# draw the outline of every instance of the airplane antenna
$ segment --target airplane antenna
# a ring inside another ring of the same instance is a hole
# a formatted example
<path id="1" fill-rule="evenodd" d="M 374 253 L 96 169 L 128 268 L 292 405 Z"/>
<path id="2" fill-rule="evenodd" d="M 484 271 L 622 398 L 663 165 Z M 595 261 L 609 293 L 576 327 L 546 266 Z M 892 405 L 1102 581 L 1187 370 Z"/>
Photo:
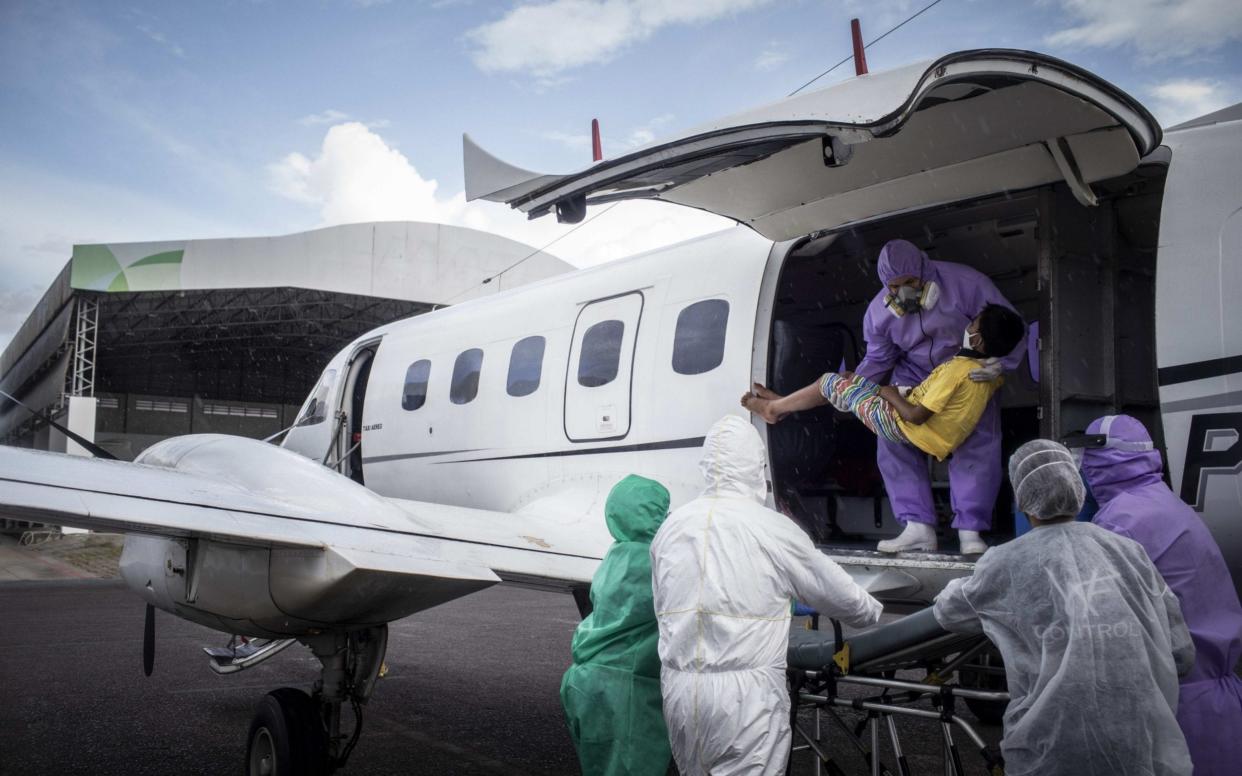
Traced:
<path id="1" fill-rule="evenodd" d="M 933 1 L 901 22 L 866 44 L 861 48 L 864 50 L 879 42 L 890 34 L 937 5 L 944 0 L 933 0 Z M 791 97 L 832 72 L 842 65 L 854 58 L 855 54 L 851 53 L 828 69 L 808 81 L 786 96 Z"/>
<path id="2" fill-rule="evenodd" d="M 591 125 L 593 162 L 598 162 L 603 159 L 599 120 L 593 117 Z"/>
<path id="3" fill-rule="evenodd" d="M 860 21 L 857 17 L 851 20 L 851 34 L 853 46 L 853 57 L 855 65 L 856 76 L 866 75 L 868 71 L 865 55 L 865 47 L 863 43 Z"/>

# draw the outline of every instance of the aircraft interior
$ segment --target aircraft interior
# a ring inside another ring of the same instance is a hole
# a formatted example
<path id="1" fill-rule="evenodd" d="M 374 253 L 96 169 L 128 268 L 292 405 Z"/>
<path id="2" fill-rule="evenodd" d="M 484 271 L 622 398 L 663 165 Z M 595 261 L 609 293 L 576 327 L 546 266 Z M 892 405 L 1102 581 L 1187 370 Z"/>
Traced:
<path id="1" fill-rule="evenodd" d="M 889 239 L 906 238 L 925 250 L 932 260 L 963 263 L 986 273 L 1026 320 L 1031 343 L 1018 369 L 1008 374 L 998 396 L 1002 410 L 1003 456 L 1035 437 L 1057 438 L 1084 429 L 1094 417 L 1122 411 L 1140 418 L 1156 436 L 1160 431 L 1156 373 L 1155 300 L 1157 236 L 1166 165 L 1152 162 L 1123 177 L 1093 184 L 1099 206 L 1083 207 L 1064 183 L 944 206 L 807 237 L 790 251 L 782 268 L 774 303 L 769 356 L 769 386 L 783 394 L 806 385 L 830 369 L 855 367 L 865 351 L 861 321 L 868 304 L 880 289 L 875 266 L 880 249 Z M 780 507 L 800 520 L 818 541 L 838 547 L 871 548 L 876 540 L 899 533 L 875 461 L 876 438 L 855 418 L 825 407 L 798 414 L 769 429 L 775 494 Z M 943 538 L 952 537 L 947 465 L 929 457 L 936 509 Z M 1013 538 L 1015 530 L 1011 491 L 1005 482 L 995 506 L 991 541 Z"/>

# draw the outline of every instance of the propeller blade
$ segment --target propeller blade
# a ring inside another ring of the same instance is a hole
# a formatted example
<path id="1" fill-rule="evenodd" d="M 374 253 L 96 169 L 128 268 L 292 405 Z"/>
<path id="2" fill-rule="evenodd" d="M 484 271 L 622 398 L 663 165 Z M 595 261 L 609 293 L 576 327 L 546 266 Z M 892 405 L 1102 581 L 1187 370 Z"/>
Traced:
<path id="1" fill-rule="evenodd" d="M 146 607 L 143 646 L 143 665 L 144 673 L 147 677 L 151 676 L 153 670 L 155 645 L 154 620 L 154 606 L 148 603 Z"/>

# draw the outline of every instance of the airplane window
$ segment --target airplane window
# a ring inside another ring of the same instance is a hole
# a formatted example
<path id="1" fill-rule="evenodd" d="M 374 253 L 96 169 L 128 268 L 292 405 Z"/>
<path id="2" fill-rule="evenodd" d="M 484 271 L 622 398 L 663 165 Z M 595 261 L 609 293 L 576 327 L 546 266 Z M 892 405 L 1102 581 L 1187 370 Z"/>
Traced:
<path id="1" fill-rule="evenodd" d="M 302 411 L 295 425 L 299 427 L 313 425 L 324 421 L 327 415 L 327 398 L 329 390 L 334 382 L 337 373 L 336 369 L 328 369 L 323 375 L 320 382 L 315 389 Z"/>
<path id="2" fill-rule="evenodd" d="M 483 357 L 483 350 L 475 348 L 461 352 L 455 361 L 450 388 L 450 400 L 455 404 L 467 404 L 477 396 L 479 378 Z"/>
<path id="3" fill-rule="evenodd" d="M 694 303 L 686 307 L 679 313 L 676 325 L 671 367 L 679 374 L 690 375 L 705 373 L 719 366 L 723 361 L 729 305 L 727 301 L 719 299 L 711 299 Z"/>
<path id="4" fill-rule="evenodd" d="M 521 339 L 513 346 L 507 379 L 507 391 L 510 396 L 518 397 L 530 395 L 536 391 L 540 385 L 542 364 L 545 348 L 545 338 L 541 336 L 532 336 Z"/>
<path id="5" fill-rule="evenodd" d="M 617 320 L 607 320 L 592 325 L 585 333 L 582 340 L 578 371 L 578 383 L 585 387 L 597 387 L 605 385 L 615 379 L 618 373 L 621 350 L 624 333 L 624 322 Z"/>
<path id="6" fill-rule="evenodd" d="M 415 362 L 407 369 L 402 397 L 402 408 L 410 411 L 417 410 L 425 404 L 431 364 L 429 360 L 424 359 Z"/>

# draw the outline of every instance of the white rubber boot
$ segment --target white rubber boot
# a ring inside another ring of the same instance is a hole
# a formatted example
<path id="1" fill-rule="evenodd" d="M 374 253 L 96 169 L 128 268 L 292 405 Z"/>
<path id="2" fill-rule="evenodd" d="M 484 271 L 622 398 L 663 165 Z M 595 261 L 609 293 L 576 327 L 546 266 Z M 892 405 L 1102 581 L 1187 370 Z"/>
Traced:
<path id="1" fill-rule="evenodd" d="M 966 530 L 958 530 L 959 538 L 960 553 L 964 555 L 975 555 L 984 553 L 989 547 L 982 539 L 979 532 Z"/>
<path id="2" fill-rule="evenodd" d="M 909 521 L 900 535 L 893 539 L 880 541 L 877 546 L 877 551 L 885 553 L 895 553 L 911 551 L 936 551 L 938 547 L 936 534 L 934 526 L 927 524 L 913 521 Z"/>

